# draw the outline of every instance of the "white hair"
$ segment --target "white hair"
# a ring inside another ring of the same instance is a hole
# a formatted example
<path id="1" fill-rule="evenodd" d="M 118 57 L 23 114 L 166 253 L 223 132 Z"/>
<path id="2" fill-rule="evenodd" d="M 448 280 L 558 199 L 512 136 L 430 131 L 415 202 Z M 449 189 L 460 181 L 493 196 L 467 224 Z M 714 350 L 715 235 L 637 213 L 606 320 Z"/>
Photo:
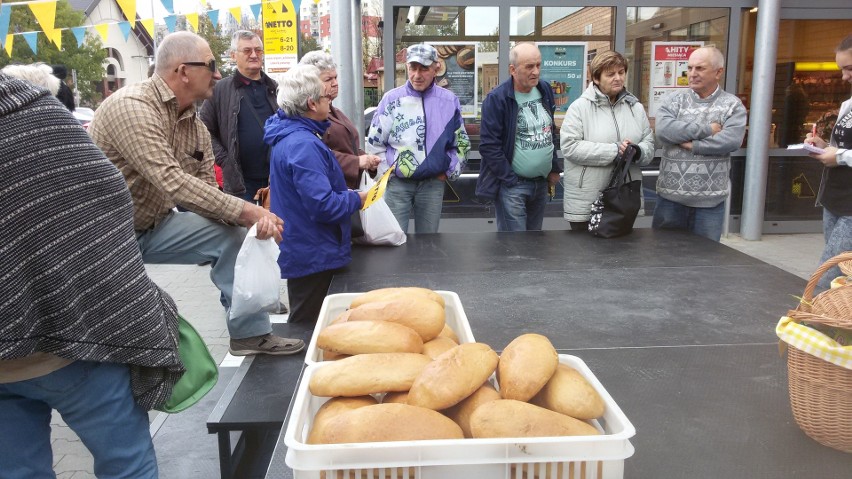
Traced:
<path id="1" fill-rule="evenodd" d="M 712 46 L 705 46 L 697 48 L 693 53 L 697 51 L 702 50 L 708 54 L 711 65 L 716 69 L 720 69 L 725 67 L 725 58 L 723 53 L 717 47 L 710 45 Z"/>
<path id="2" fill-rule="evenodd" d="M 238 47 L 239 40 L 252 40 L 257 38 L 260 43 L 260 47 L 263 48 L 263 44 L 259 36 L 254 32 L 247 30 L 238 30 L 233 33 L 230 44 L 229 53 L 233 53 L 237 51 Z"/>
<path id="3" fill-rule="evenodd" d="M 312 65 L 299 64 L 279 77 L 277 100 L 278 105 L 289 117 L 302 117 L 308 110 L 307 102 L 310 98 L 315 102 L 319 102 L 323 91 L 323 84 L 319 77 L 320 73 L 319 69 Z"/>
<path id="4" fill-rule="evenodd" d="M 24 65 L 19 64 L 7 65 L 0 72 L 19 79 L 27 81 L 35 85 L 49 90 L 52 95 L 57 95 L 60 87 L 61 80 L 53 75 L 53 71 L 52 67 L 42 62 Z"/>
<path id="5" fill-rule="evenodd" d="M 179 31 L 165 36 L 163 40 L 159 45 L 157 51 L 155 72 L 161 76 L 164 76 L 178 67 L 183 61 L 200 61 L 199 55 L 207 43 L 203 38 L 196 34 L 186 31 Z"/>
<path id="6" fill-rule="evenodd" d="M 306 65 L 312 65 L 318 68 L 321 73 L 331 70 L 337 70 L 337 66 L 334 61 L 332 55 L 329 54 L 321 50 L 317 50 L 306 53 L 299 62 L 299 64 Z"/>

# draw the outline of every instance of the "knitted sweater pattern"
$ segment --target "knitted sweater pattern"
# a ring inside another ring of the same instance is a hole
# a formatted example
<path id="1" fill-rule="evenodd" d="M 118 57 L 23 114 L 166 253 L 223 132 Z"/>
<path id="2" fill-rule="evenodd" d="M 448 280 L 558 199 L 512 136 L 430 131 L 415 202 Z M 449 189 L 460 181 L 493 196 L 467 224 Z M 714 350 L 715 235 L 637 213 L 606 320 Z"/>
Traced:
<path id="1" fill-rule="evenodd" d="M 44 90 L 0 74 L 0 186 L 0 310 L 0 360 L 24 358 L 40 351 L 71 360 L 123 363 L 130 366 L 132 392 L 137 403 L 148 410 L 164 404 L 184 370 L 178 355 L 177 309 L 172 299 L 155 285 L 146 274 L 133 229 L 133 209 L 129 191 L 120 172 L 105 157 L 66 108 Z"/>
<path id="2" fill-rule="evenodd" d="M 691 207 L 713 207 L 724 201 L 729 193 L 730 154 L 739 147 L 745 132 L 746 112 L 740 100 L 735 96 L 720 89 L 708 98 L 701 99 L 691 91 L 673 93 L 666 98 L 662 107 L 672 114 L 678 121 L 700 126 L 701 133 L 695 138 L 679 138 L 673 142 L 670 138 L 685 134 L 683 130 L 676 132 L 665 132 L 666 123 L 661 122 L 658 114 L 657 133 L 662 152 L 659 176 L 657 182 L 657 193 L 668 200 Z M 724 133 L 714 136 L 710 127 L 711 122 L 722 124 Z M 693 141 L 693 150 L 681 149 L 679 142 Z"/>

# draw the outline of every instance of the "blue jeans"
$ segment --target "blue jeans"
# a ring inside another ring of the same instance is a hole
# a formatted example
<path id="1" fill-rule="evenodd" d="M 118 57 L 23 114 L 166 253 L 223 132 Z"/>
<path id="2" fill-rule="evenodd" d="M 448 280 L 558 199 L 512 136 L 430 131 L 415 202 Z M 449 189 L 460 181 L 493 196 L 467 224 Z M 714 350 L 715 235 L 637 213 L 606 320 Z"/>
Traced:
<path id="1" fill-rule="evenodd" d="M 203 217 L 191 212 L 176 212 L 167 216 L 153 229 L 136 235 L 144 263 L 163 264 L 198 264 L 210 262 L 212 267 L 210 275 L 211 280 L 222 293 L 230 338 L 239 339 L 263 335 L 272 332 L 268 313 L 264 312 L 229 318 L 228 311 L 232 298 L 235 262 L 247 230 L 241 227 L 226 225 Z"/>
<path id="2" fill-rule="evenodd" d="M 689 207 L 683 205 L 658 196 L 651 228 L 658 229 L 677 229 L 686 230 L 714 241 L 719 242 L 721 237 L 723 227 L 725 211 L 725 201 L 716 206 L 707 208 Z"/>
<path id="3" fill-rule="evenodd" d="M 4 479 L 55 478 L 52 464 L 53 458 L 50 440 L 50 425 L 52 409 L 56 409 L 93 455 L 95 475 L 99 478 L 158 478 L 158 468 L 149 428 L 148 415 L 134 400 L 131 393 L 129 367 L 121 364 L 78 361 L 42 377 L 12 383 L 0 384 L 0 474 Z"/>
<path id="4" fill-rule="evenodd" d="M 403 232 L 407 232 L 410 218 L 413 209 L 415 224 L 415 233 L 437 233 L 441 215 L 444 190 L 444 182 L 436 178 L 431 178 L 423 180 L 414 180 L 399 178 L 391 175 L 384 196 L 386 202 L 394 216 L 397 220 Z"/>
<path id="5" fill-rule="evenodd" d="M 532 179 L 519 178 L 519 182 L 513 186 L 509 187 L 504 184 L 501 185 L 494 203 L 498 232 L 541 230 L 547 201 L 548 185 L 546 178 Z"/>
<path id="6" fill-rule="evenodd" d="M 825 241 L 825 247 L 819 263 L 824 263 L 833 257 L 845 251 L 852 251 L 852 216 L 838 216 L 823 208 L 823 225 Z M 843 275 L 838 266 L 834 266 L 820 277 L 818 286 L 828 289 L 832 280 L 839 276 Z"/>

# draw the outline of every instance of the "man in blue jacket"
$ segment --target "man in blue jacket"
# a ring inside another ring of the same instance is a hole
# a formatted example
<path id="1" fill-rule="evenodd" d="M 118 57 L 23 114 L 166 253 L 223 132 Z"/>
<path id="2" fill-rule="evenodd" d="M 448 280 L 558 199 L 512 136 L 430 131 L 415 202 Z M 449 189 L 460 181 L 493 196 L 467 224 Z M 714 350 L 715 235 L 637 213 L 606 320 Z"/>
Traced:
<path id="1" fill-rule="evenodd" d="M 510 51 L 510 78 L 492 91 L 485 99 L 482 108 L 480 153 L 481 157 L 480 173 L 476 188 L 476 195 L 494 201 L 498 231 L 516 231 L 541 230 L 549 190 L 553 191 L 563 169 L 557 159 L 559 140 L 553 117 L 555 109 L 554 93 L 548 83 L 540 79 L 541 53 L 533 43 L 520 43 Z"/>

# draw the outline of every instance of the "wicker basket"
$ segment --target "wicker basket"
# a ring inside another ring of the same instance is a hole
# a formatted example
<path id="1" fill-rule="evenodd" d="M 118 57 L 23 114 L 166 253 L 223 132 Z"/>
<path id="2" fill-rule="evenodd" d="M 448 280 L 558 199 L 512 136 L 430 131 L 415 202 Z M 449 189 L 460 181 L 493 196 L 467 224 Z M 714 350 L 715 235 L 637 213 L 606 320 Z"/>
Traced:
<path id="1" fill-rule="evenodd" d="M 821 444 L 852 454 L 852 371 L 819 358 L 790 345 L 788 349 L 788 368 L 790 401 L 795 421 L 806 434 Z M 798 322 L 852 330 L 852 286 L 845 286 L 825 291 L 814 298 L 813 293 L 820 278 L 827 270 L 841 262 L 852 260 L 852 252 L 847 252 L 830 259 L 816 270 L 810 279 L 804 292 L 802 301 L 797 309 L 789 312 L 789 316 Z"/>

